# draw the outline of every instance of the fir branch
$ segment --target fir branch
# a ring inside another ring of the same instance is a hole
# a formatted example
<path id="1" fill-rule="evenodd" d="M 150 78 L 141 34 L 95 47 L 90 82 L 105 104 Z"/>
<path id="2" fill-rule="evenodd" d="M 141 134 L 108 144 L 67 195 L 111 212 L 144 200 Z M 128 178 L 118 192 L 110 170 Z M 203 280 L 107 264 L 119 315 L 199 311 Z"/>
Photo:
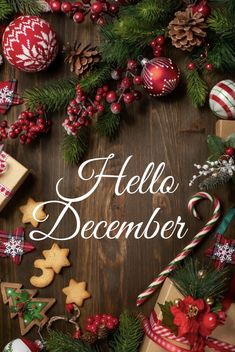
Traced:
<path id="1" fill-rule="evenodd" d="M 228 287 L 228 283 L 229 279 L 228 274 L 228 269 L 226 268 L 220 269 L 218 270 L 214 268 L 208 267 L 203 268 L 196 259 L 196 261 L 190 258 L 185 260 L 183 264 L 179 265 L 177 270 L 176 270 L 171 278 L 177 287 L 184 296 L 190 295 L 194 298 L 201 298 L 205 299 L 211 296 L 216 300 L 221 298 L 225 292 Z M 198 275 L 199 270 L 205 270 L 206 274 L 203 278 Z"/>
<path id="2" fill-rule="evenodd" d="M 13 13 L 13 9 L 7 1 L 8 0 L 0 0 L 0 20 L 5 20 Z"/>
<path id="3" fill-rule="evenodd" d="M 219 187 L 224 185 L 229 182 L 232 178 L 230 175 L 226 174 L 218 174 L 220 175 L 208 177 L 199 184 L 199 189 L 203 191 L 208 191 Z"/>
<path id="4" fill-rule="evenodd" d="M 235 68 L 235 45 L 234 40 L 230 40 L 221 38 L 217 38 L 215 43 L 212 47 L 208 52 L 208 61 L 213 64 L 216 69 L 225 70 L 231 70 Z"/>
<path id="5" fill-rule="evenodd" d="M 141 324 L 138 318 L 127 312 L 123 312 L 120 317 L 120 324 L 118 330 L 113 334 L 113 339 L 110 344 L 109 352 L 137 352 L 141 341 L 143 336 L 143 332 Z"/>
<path id="6" fill-rule="evenodd" d="M 208 92 L 208 88 L 206 83 L 201 77 L 197 69 L 193 69 L 195 70 L 188 70 L 187 75 L 187 90 L 188 94 L 191 99 L 194 106 L 197 107 L 203 107 L 205 103 Z"/>
<path id="7" fill-rule="evenodd" d="M 53 82 L 44 86 L 40 88 L 33 88 L 25 91 L 23 97 L 24 100 L 28 108 L 33 111 L 39 106 L 43 107 L 45 110 L 53 112 L 65 107 L 71 101 L 75 94 L 75 87 L 77 83 L 77 79 L 61 79 L 61 80 Z"/>
<path id="8" fill-rule="evenodd" d="M 43 8 L 40 3 L 39 1 L 31 0 L 7 0 L 9 4 L 14 10 L 17 13 L 25 14 L 30 15 L 36 15 L 36 16 L 43 12 Z"/>
<path id="9" fill-rule="evenodd" d="M 120 124 L 120 115 L 113 114 L 112 112 L 107 110 L 104 114 L 99 117 L 96 124 L 97 130 L 101 136 L 112 137 L 116 134 L 119 128 Z"/>
<path id="10" fill-rule="evenodd" d="M 231 38 L 235 37 L 235 27 L 234 14 L 232 14 L 228 8 L 221 10 L 221 8 L 217 8 L 213 10 L 213 11 L 207 22 L 208 24 L 209 29 L 213 30 L 216 34 L 222 37 Z"/>
<path id="11" fill-rule="evenodd" d="M 101 86 L 106 80 L 110 79 L 110 74 L 111 70 L 110 66 L 105 63 L 101 63 L 97 68 L 91 71 L 82 78 L 79 83 L 83 91 L 88 93 L 91 92 L 99 86 Z"/>
<path id="12" fill-rule="evenodd" d="M 77 339 L 73 339 L 70 335 L 66 334 L 56 331 L 51 330 L 49 333 L 49 337 L 46 341 L 46 350 L 49 352 L 95 352 L 96 350 L 92 345 L 86 344 L 82 342 L 83 341 Z"/>
<path id="13" fill-rule="evenodd" d="M 84 156 L 87 151 L 88 147 L 89 137 L 88 128 L 84 127 L 79 130 L 79 132 L 77 136 L 69 135 L 65 135 L 63 142 L 62 147 L 64 158 L 65 161 L 70 164 L 77 164 Z"/>

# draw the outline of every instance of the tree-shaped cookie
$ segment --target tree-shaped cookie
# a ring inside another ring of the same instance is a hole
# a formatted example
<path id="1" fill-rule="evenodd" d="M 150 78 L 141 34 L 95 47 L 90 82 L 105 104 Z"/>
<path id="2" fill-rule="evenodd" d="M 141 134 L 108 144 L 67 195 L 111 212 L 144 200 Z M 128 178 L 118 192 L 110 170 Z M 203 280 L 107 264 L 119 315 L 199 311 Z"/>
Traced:
<path id="1" fill-rule="evenodd" d="M 46 313 L 56 301 L 54 298 L 33 298 L 37 294 L 37 290 L 22 289 L 22 284 L 3 282 L 1 284 L 1 291 L 3 299 L 4 304 L 9 304 L 10 310 L 10 314 L 11 320 L 17 316 L 18 316 L 19 320 L 21 334 L 24 335 L 35 325 L 39 326 L 43 326 L 49 319 L 46 315 Z"/>

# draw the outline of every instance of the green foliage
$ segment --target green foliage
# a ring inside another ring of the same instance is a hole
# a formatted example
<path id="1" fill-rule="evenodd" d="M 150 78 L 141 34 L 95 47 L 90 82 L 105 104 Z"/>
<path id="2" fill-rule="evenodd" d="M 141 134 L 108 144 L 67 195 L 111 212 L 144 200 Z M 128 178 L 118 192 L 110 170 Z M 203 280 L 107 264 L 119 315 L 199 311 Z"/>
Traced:
<path id="1" fill-rule="evenodd" d="M 79 82 L 80 85 L 84 92 L 90 93 L 94 91 L 97 87 L 101 86 L 104 82 L 110 78 L 110 66 L 106 65 L 108 64 L 101 63 L 101 65 L 97 68 L 91 71 L 84 76 Z"/>
<path id="2" fill-rule="evenodd" d="M 98 118 L 96 126 L 97 126 L 97 131 L 98 131 L 100 135 L 108 137 L 113 137 L 117 132 L 119 128 L 120 124 L 120 115 L 113 114 L 110 110 L 106 110 L 106 112 Z"/>
<path id="3" fill-rule="evenodd" d="M 10 5 L 7 0 L 0 0 L 0 20 L 5 20 L 13 13 L 13 9 Z"/>
<path id="4" fill-rule="evenodd" d="M 43 12 L 43 9 L 39 2 L 34 0 L 7 0 L 10 5 L 14 10 L 17 13 L 25 14 L 30 15 L 41 15 L 39 14 Z"/>
<path id="5" fill-rule="evenodd" d="M 191 99 L 194 106 L 197 107 L 203 107 L 206 101 L 207 96 L 208 92 L 208 88 L 206 83 L 201 77 L 197 69 L 193 69 L 195 70 L 188 70 L 187 73 L 187 90 L 188 94 Z"/>
<path id="6" fill-rule="evenodd" d="M 123 312 L 120 317 L 120 324 L 118 330 L 114 333 L 113 338 L 109 345 L 109 352 L 137 352 L 143 336 L 143 331 L 139 319 L 133 315 L 127 312 Z"/>
<path id="7" fill-rule="evenodd" d="M 212 161 L 218 160 L 220 156 L 224 153 L 225 145 L 224 141 L 219 137 L 214 135 L 209 135 L 207 138 L 207 142 L 209 151 L 211 155 L 209 159 Z"/>
<path id="8" fill-rule="evenodd" d="M 205 299 L 212 296 L 215 300 L 221 298 L 225 292 L 228 287 L 228 280 L 229 280 L 227 267 L 219 270 L 211 267 L 202 267 L 199 263 L 191 258 L 186 260 L 185 260 L 183 264 L 179 265 L 177 270 L 176 270 L 171 278 L 177 287 L 184 296 L 192 295 L 191 296 L 196 299 L 199 298 Z M 198 274 L 199 270 L 205 270 L 206 274 L 202 279 Z"/>
<path id="9" fill-rule="evenodd" d="M 73 98 L 75 94 L 75 87 L 77 83 L 77 79 L 62 79 L 58 80 L 39 88 L 36 87 L 25 91 L 23 97 L 24 100 L 27 106 L 30 110 L 35 110 L 39 106 L 43 107 L 47 111 L 53 112 L 58 110 L 67 106 L 68 104 Z"/>
<path id="10" fill-rule="evenodd" d="M 208 52 L 208 61 L 213 64 L 216 69 L 223 70 L 231 70 L 235 68 L 235 37 L 234 40 L 229 40 L 225 38 L 222 38 L 218 37 L 215 43 L 212 47 Z"/>
<path id="11" fill-rule="evenodd" d="M 51 330 L 49 333 L 49 337 L 46 341 L 46 350 L 49 352 L 95 352 L 95 348 L 91 345 L 86 344 L 82 342 L 83 341 L 77 339 L 73 339 L 70 335 L 66 334 L 56 331 Z"/>
<path id="12" fill-rule="evenodd" d="M 231 177 L 227 174 L 223 174 L 221 173 L 216 176 L 211 176 L 202 181 L 199 185 L 199 189 L 203 191 L 208 191 L 219 187 L 224 185 L 230 181 L 231 179 Z"/>
<path id="13" fill-rule="evenodd" d="M 88 147 L 89 137 L 88 128 L 84 127 L 79 130 L 79 132 L 77 136 L 69 135 L 66 134 L 63 141 L 62 148 L 64 159 L 67 163 L 72 164 L 77 164 L 84 156 L 87 151 Z"/>
<path id="14" fill-rule="evenodd" d="M 235 34 L 234 10 L 235 9 L 231 8 L 231 4 L 229 4 L 223 8 L 217 8 L 213 9 L 211 16 L 209 17 L 207 22 L 208 24 L 209 29 L 213 30 L 216 34 L 222 37 L 229 38 L 234 38 Z"/>
<path id="15" fill-rule="evenodd" d="M 160 307 L 162 312 L 163 317 L 162 321 L 162 325 L 168 327 L 173 333 L 177 334 L 177 327 L 173 322 L 174 318 L 173 314 L 172 314 L 170 309 L 173 304 L 172 302 L 167 302 L 164 304 L 159 304 Z"/>

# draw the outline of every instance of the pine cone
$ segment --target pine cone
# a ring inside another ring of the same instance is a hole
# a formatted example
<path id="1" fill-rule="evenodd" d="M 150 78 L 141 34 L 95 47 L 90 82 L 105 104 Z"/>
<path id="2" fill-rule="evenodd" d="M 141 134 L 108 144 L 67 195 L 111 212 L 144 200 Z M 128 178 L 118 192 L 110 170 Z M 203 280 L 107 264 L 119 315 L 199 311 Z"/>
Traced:
<path id="1" fill-rule="evenodd" d="M 193 14 L 192 10 L 189 6 L 185 11 L 179 11 L 175 13 L 175 18 L 170 22 L 168 27 L 169 31 L 169 35 L 172 40 L 172 44 L 177 48 L 179 48 L 184 51 L 192 51 L 194 47 L 202 45 L 203 40 L 207 34 L 205 30 L 207 26 L 205 19 L 201 13 L 195 13 Z"/>
<path id="2" fill-rule="evenodd" d="M 70 66 L 70 71 L 75 73 L 75 74 L 79 76 L 81 75 L 86 71 L 92 68 L 94 64 L 98 63 L 100 60 L 100 55 L 96 48 L 92 48 L 90 44 L 83 48 L 81 43 L 74 42 L 76 43 L 72 46 L 69 44 L 65 46 L 63 50 L 67 55 L 65 59 L 65 63 L 68 63 Z"/>
<path id="3" fill-rule="evenodd" d="M 108 335 L 109 331 L 105 326 L 101 326 L 98 328 L 98 332 L 97 335 L 99 340 L 106 339 Z"/>
<path id="4" fill-rule="evenodd" d="M 90 344 L 94 344 L 97 340 L 97 335 L 93 333 L 89 332 L 86 332 L 82 334 L 80 339 L 84 342 Z"/>

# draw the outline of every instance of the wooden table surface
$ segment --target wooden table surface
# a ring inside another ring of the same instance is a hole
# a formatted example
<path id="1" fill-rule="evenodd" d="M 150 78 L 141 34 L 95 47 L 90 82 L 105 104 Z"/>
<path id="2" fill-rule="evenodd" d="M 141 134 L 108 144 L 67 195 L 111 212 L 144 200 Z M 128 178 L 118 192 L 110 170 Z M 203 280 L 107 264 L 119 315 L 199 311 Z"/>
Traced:
<path id="1" fill-rule="evenodd" d="M 168 240 L 163 240 L 158 236 L 152 240 L 140 239 L 98 240 L 94 239 L 84 240 L 79 236 L 70 241 L 62 242 L 62 245 L 71 248 L 70 260 L 72 264 L 70 268 L 65 268 L 49 287 L 39 290 L 40 297 L 56 297 L 57 303 L 48 315 L 64 314 L 65 297 L 61 290 L 68 284 L 70 278 L 86 282 L 93 298 L 86 301 L 82 313 L 83 317 L 96 313 L 107 312 L 117 315 L 126 308 L 135 311 L 135 300 L 138 293 L 145 289 L 152 279 L 191 239 L 210 215 L 210 208 L 207 202 L 199 208 L 204 221 L 195 220 L 187 211 L 187 201 L 198 189 L 196 184 L 190 189 L 188 184 L 194 171 L 193 163 L 204 161 L 208 155 L 206 141 L 207 135 L 214 132 L 215 118 L 209 110 L 200 111 L 193 108 L 185 93 L 185 84 L 183 79 L 176 93 L 161 99 L 147 97 L 138 104 L 133 104 L 124 119 L 119 136 L 114 140 L 103 139 L 92 133 L 91 146 L 86 158 L 100 157 L 115 153 L 115 159 L 108 165 L 107 172 L 117 174 L 128 155 L 134 155 L 127 171 L 128 178 L 134 175 L 141 175 L 149 162 L 154 161 L 157 165 L 163 160 L 166 164 L 166 174 L 174 175 L 176 181 L 180 183 L 179 189 L 172 195 L 148 194 L 143 195 L 139 194 L 130 195 L 126 193 L 120 197 L 115 196 L 113 180 L 104 180 L 94 194 L 84 201 L 75 205 L 83 224 L 89 220 L 99 221 L 104 220 L 110 221 L 117 220 L 137 223 L 142 221 L 146 224 L 156 206 L 162 208 L 157 220 L 162 224 L 169 220 L 175 220 L 179 214 L 189 227 L 188 234 L 181 241 L 174 236 Z M 39 201 L 56 200 L 55 185 L 59 178 L 64 177 L 63 190 L 64 194 L 74 197 L 89 190 L 91 183 L 80 183 L 77 174 L 77 168 L 66 165 L 61 155 L 60 144 L 63 134 L 62 122 L 65 116 L 65 111 L 52 116 L 53 128 L 51 133 L 30 146 L 20 146 L 16 140 L 7 144 L 7 152 L 31 170 L 31 174 L 23 185 L 0 215 L 0 229 L 10 231 L 21 224 L 21 215 L 18 209 L 30 196 Z M 33 267 L 34 259 L 42 257 L 41 251 L 51 247 L 52 239 L 35 243 L 37 250 L 24 256 L 21 266 L 16 266 L 8 259 L 0 258 L 0 279 L 5 281 L 22 283 L 25 288 L 32 288 L 28 280 L 36 271 Z M 61 77 L 65 77 L 70 73 L 60 57 L 53 66 L 46 72 L 35 74 L 22 73 L 5 63 L 0 72 L 1 80 L 18 78 L 20 94 L 27 88 L 41 86 L 48 81 Z M 99 36 L 93 24 L 77 25 L 63 16 L 46 16 L 54 26 L 61 44 L 68 41 L 72 42 L 76 39 L 84 44 L 98 44 Z M 19 336 L 18 321 L 9 319 L 9 307 L 4 305 L 0 300 L 0 345 L 1 349 L 9 341 Z M 214 192 L 221 197 L 225 210 L 234 203 L 234 191 L 231 185 Z M 47 210 L 51 218 L 39 228 L 48 232 L 62 208 L 49 206 Z M 71 232 L 74 224 L 67 215 L 59 227 L 61 237 Z M 140 309 L 145 313 L 149 313 L 156 299 L 156 294 Z M 13 121 L 22 107 L 13 107 L 7 115 L 8 121 Z M 200 249 L 199 254 L 212 242 L 208 239 Z M 34 329 L 26 336 L 36 338 L 38 332 Z M 32 229 L 28 224 L 26 230 L 27 235 Z M 61 324 L 56 327 L 66 330 L 65 325 Z M 214 83 L 219 77 L 213 77 Z"/>

